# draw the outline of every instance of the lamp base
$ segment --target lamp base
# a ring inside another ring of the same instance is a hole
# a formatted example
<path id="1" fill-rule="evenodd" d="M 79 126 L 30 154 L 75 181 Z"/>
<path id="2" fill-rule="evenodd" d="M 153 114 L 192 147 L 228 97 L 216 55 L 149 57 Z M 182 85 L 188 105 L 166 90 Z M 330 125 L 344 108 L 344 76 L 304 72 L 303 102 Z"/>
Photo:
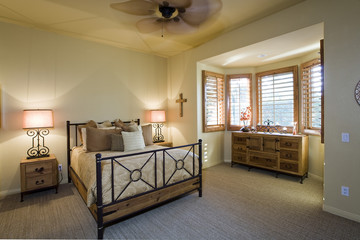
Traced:
<path id="1" fill-rule="evenodd" d="M 156 140 L 158 141 L 153 141 L 153 143 L 155 143 L 166 142 L 163 140 Z"/>
<path id="2" fill-rule="evenodd" d="M 32 159 L 41 158 L 48 157 L 51 155 L 49 154 L 45 154 L 43 155 L 33 156 L 29 156 L 25 159 Z"/>
<path id="3" fill-rule="evenodd" d="M 27 159 L 32 159 L 36 158 L 49 157 L 49 148 L 45 146 L 45 144 L 44 137 L 49 134 L 49 130 L 47 129 L 31 129 L 27 131 L 27 135 L 31 137 L 32 137 L 32 145 L 27 151 L 27 155 L 28 155 Z"/>

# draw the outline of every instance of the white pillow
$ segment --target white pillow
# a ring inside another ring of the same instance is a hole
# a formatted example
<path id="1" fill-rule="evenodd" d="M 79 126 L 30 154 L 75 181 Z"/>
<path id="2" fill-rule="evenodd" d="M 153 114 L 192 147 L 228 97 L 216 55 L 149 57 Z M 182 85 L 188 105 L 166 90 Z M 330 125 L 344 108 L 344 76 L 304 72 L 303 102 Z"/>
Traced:
<path id="1" fill-rule="evenodd" d="M 144 137 L 143 139 L 142 131 L 130 132 L 128 132 L 122 131 L 122 135 L 124 144 L 124 151 L 130 151 L 134 150 L 141 149 L 145 148 Z"/>
<path id="2" fill-rule="evenodd" d="M 85 128 L 81 128 L 81 132 L 83 141 L 83 150 L 86 151 L 87 151 L 87 147 L 86 140 L 87 139 L 86 132 L 86 128 L 84 127 Z"/>

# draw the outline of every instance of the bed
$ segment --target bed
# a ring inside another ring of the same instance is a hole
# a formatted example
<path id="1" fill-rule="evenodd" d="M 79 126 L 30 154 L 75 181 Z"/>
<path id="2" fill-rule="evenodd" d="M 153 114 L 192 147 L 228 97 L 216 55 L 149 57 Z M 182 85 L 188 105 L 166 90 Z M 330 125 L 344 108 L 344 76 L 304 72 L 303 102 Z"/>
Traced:
<path id="1" fill-rule="evenodd" d="M 67 120 L 67 149 L 68 171 L 68 181 L 74 184 L 97 222 L 97 232 L 99 240 L 103 238 L 104 228 L 111 224 L 177 198 L 197 191 L 200 198 L 202 194 L 202 143 L 201 139 L 196 143 L 169 148 L 151 144 L 147 145 L 140 149 L 130 148 L 129 135 L 139 137 L 140 133 L 136 132 L 132 133 L 124 130 L 125 126 L 129 126 L 135 122 L 146 144 L 145 130 L 149 127 L 140 126 L 140 119 L 135 121 L 121 122 L 123 127 L 120 131 L 116 126 L 116 122 L 108 122 L 109 126 L 99 129 L 102 127 L 86 126 L 90 123 L 72 123 Z M 122 136 L 124 149 L 113 148 L 120 132 Z M 111 149 L 99 147 L 103 142 L 109 141 L 111 135 Z M 91 136 L 96 136 L 97 146 L 90 141 L 86 143 L 85 139 L 89 140 Z M 106 141 L 102 138 L 102 134 L 107 134 Z M 95 124 L 101 126 L 104 122 Z M 98 149 L 102 151 L 92 151 Z"/>

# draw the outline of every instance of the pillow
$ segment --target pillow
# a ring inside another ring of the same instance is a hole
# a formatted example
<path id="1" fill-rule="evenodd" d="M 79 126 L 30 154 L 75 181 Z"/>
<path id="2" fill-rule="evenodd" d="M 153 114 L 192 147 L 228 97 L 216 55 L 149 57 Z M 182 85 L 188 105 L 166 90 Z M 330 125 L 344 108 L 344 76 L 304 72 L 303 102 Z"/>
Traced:
<path id="1" fill-rule="evenodd" d="M 111 134 L 120 134 L 121 130 L 117 129 L 100 129 L 91 127 L 87 127 L 86 130 L 86 150 L 89 152 L 110 150 L 111 148 Z"/>
<path id="2" fill-rule="evenodd" d="M 133 132 L 138 131 L 138 126 L 136 122 L 132 121 L 128 124 L 123 123 L 119 118 L 118 120 L 116 120 L 114 124 L 116 125 L 114 126 L 121 128 L 125 131 L 128 132 Z"/>
<path id="3" fill-rule="evenodd" d="M 127 132 L 123 131 L 122 134 L 124 145 L 124 151 L 130 151 L 139 149 L 143 149 L 145 146 L 144 139 L 142 133 L 142 131 L 131 132 Z"/>
<path id="4" fill-rule="evenodd" d="M 83 125 L 78 125 L 78 130 L 81 143 L 84 144 L 85 136 L 83 139 L 82 133 L 83 133 L 82 129 L 88 127 L 92 127 L 96 128 L 97 126 L 96 122 L 92 120 L 90 120 L 87 124 Z"/>
<path id="5" fill-rule="evenodd" d="M 144 141 L 146 146 L 151 145 L 153 145 L 152 132 L 152 125 L 150 124 L 146 125 L 144 125 L 142 126 L 142 130 Z"/>
<path id="6" fill-rule="evenodd" d="M 121 134 L 111 134 L 111 151 L 124 151 L 124 145 L 123 138 Z"/>
<path id="7" fill-rule="evenodd" d="M 97 124 L 97 128 L 103 128 L 112 127 L 112 123 L 108 120 L 104 121 L 103 123 L 99 124 Z"/>

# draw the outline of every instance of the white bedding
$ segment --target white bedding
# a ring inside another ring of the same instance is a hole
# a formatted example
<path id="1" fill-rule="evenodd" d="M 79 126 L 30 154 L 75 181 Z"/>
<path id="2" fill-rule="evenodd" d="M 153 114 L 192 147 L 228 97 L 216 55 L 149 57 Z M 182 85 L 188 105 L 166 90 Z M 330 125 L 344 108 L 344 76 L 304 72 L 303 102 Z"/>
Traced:
<path id="1" fill-rule="evenodd" d="M 146 165 L 144 165 L 152 154 L 144 154 L 123 158 L 117 158 L 118 161 L 131 171 L 141 168 L 141 179 L 139 179 L 139 171 L 135 171 L 132 175 L 133 180 L 138 181 L 131 181 L 130 172 L 124 168 L 115 163 L 114 166 L 114 180 L 115 184 L 114 190 L 115 199 L 128 184 L 128 186 L 118 199 L 129 197 L 147 191 L 154 190 L 148 184 L 155 186 L 154 170 L 155 166 L 154 164 L 155 160 L 154 155 Z M 76 147 L 72 150 L 71 159 L 71 166 L 83 182 L 87 190 L 87 205 L 89 206 L 96 202 L 96 162 L 95 154 L 98 152 L 85 152 L 82 147 Z M 171 177 L 171 179 L 167 184 L 169 184 L 190 178 L 191 176 L 188 172 L 193 173 L 193 156 L 191 151 L 184 161 L 185 170 L 181 167 L 183 162 L 179 161 L 177 167 L 175 161 L 165 153 L 165 182 Z M 103 204 L 111 203 L 111 166 L 110 161 L 102 161 L 102 172 Z M 144 149 L 126 152 L 121 152 L 107 151 L 101 152 L 102 157 L 116 156 L 165 148 L 155 145 L 148 145 Z M 163 150 L 157 153 L 157 188 L 163 186 Z M 168 151 L 175 160 L 184 159 L 188 151 L 180 149 L 172 149 Z M 195 175 L 198 175 L 198 160 L 195 156 Z M 171 176 L 175 171 L 175 175 Z"/>

